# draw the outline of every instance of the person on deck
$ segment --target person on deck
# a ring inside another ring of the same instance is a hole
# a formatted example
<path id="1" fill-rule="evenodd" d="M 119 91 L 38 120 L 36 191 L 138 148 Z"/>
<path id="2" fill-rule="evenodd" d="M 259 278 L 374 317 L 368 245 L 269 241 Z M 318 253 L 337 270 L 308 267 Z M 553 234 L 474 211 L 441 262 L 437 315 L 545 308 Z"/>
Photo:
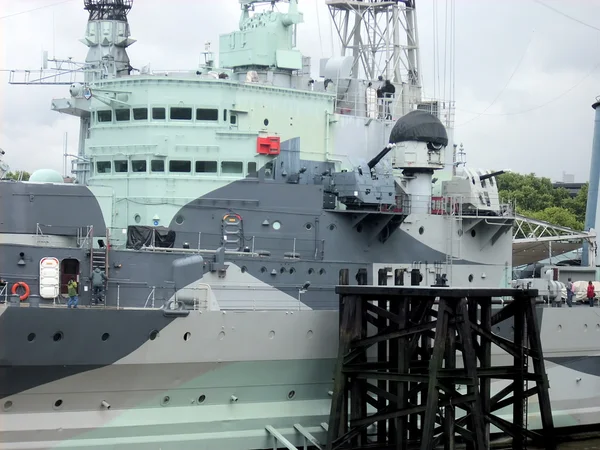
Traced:
<path id="1" fill-rule="evenodd" d="M 72 306 L 75 310 L 76 309 L 78 304 L 78 299 L 77 284 L 75 280 L 71 279 L 67 284 L 68 291 L 68 295 L 69 299 L 67 303 L 67 308 L 71 308 Z"/>
<path id="2" fill-rule="evenodd" d="M 572 282 L 571 278 L 568 278 L 568 281 L 566 285 L 567 295 L 566 304 L 567 302 L 568 307 L 572 307 L 572 300 L 574 296 L 574 286 Z"/>
<path id="3" fill-rule="evenodd" d="M 92 302 L 95 306 L 99 302 L 101 302 L 102 293 L 104 289 L 105 282 L 107 278 L 105 272 L 100 269 L 97 266 L 92 273 Z"/>
<path id="4" fill-rule="evenodd" d="M 594 301 L 595 293 L 594 286 L 592 282 L 593 281 L 589 281 L 587 291 L 587 296 L 589 303 L 590 307 L 593 307 L 594 305 Z"/>

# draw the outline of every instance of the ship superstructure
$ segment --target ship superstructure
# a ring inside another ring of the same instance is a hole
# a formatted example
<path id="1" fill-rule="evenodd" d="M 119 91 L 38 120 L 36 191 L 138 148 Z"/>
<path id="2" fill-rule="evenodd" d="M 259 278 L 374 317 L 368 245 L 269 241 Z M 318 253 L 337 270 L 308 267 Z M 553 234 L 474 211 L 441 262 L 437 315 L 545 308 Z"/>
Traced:
<path id="1" fill-rule="evenodd" d="M 308 434 L 321 437 L 328 412 L 332 369 L 337 347 L 337 299 L 333 293 L 342 268 L 371 285 L 381 271 L 403 270 L 414 283 L 507 287 L 511 279 L 512 208 L 499 201 L 494 172 L 466 169 L 455 175 L 452 170 L 451 111 L 443 111 L 443 103 L 421 99 L 414 1 L 327 1 L 347 54 L 320 62 L 320 77 L 314 77 L 310 61 L 296 49 L 297 28 L 304 21 L 298 3 L 241 1 L 240 29 L 220 37 L 218 67 L 208 50 L 205 64 L 186 73 L 135 72 L 126 51 L 132 43 L 127 17 L 132 1 L 85 0 L 89 18 L 83 43 L 89 47 L 81 81 L 70 84 L 68 98 L 52 100 L 52 110 L 80 117 L 81 127 L 75 184 L 61 183 L 47 172 L 34 173 L 29 183 L 6 181 L 0 183 L 0 210 L 13 212 L 0 222 L 0 265 L 9 304 L 0 309 L 0 329 L 14 344 L 0 348 L 1 439 L 5 448 L 33 448 L 137 445 L 152 448 L 181 444 L 211 448 L 268 448 L 278 432 L 299 445 Z M 108 278 L 104 305 L 91 307 L 90 274 L 99 268 Z M 79 309 L 66 310 L 67 281 L 79 281 Z M 375 28 L 391 43 L 375 52 L 364 45 Z M 400 41 L 400 28 L 407 29 L 406 46 Z M 509 324 L 501 324 L 498 332 L 509 332 Z"/>

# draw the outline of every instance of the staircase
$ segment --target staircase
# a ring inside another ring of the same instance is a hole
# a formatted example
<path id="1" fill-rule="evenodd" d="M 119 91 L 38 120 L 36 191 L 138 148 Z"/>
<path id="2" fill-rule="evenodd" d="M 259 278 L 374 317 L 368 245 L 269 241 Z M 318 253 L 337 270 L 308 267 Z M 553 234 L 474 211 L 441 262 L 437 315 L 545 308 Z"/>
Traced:
<path id="1" fill-rule="evenodd" d="M 97 268 L 106 273 L 107 265 L 107 255 L 106 248 L 102 248 L 100 249 L 94 249 L 92 253 L 92 259 L 91 264 L 92 264 L 91 268 L 92 272 Z"/>

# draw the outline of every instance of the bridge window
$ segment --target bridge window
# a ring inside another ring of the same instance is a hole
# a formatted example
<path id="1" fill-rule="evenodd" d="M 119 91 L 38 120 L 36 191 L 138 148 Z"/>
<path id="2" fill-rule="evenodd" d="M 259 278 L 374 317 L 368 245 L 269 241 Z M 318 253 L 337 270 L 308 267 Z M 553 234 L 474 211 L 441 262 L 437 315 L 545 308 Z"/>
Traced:
<path id="1" fill-rule="evenodd" d="M 224 109 L 223 112 L 223 121 L 226 122 L 227 122 L 227 109 Z"/>
<path id="2" fill-rule="evenodd" d="M 163 160 L 152 160 L 151 163 L 151 172 L 155 173 L 158 172 L 164 172 L 165 170 L 165 161 Z"/>
<path id="3" fill-rule="evenodd" d="M 257 167 L 257 163 L 255 162 L 248 162 L 247 167 L 247 172 L 248 176 L 255 178 L 259 177 L 258 176 Z"/>
<path id="4" fill-rule="evenodd" d="M 192 120 L 192 108 L 173 107 L 171 108 L 170 109 L 170 119 L 173 120 Z"/>
<path id="5" fill-rule="evenodd" d="M 132 168 L 132 172 L 137 173 L 146 173 L 147 171 L 147 161 L 145 160 L 133 160 L 131 164 Z"/>
<path id="6" fill-rule="evenodd" d="M 162 107 L 156 107 L 152 109 L 152 119 L 155 120 L 166 120 L 166 109 Z"/>
<path id="7" fill-rule="evenodd" d="M 195 169 L 196 173 L 217 173 L 217 162 L 215 161 L 196 161 L 195 164 Z"/>
<path id="8" fill-rule="evenodd" d="M 124 173 L 128 172 L 128 161 L 126 160 L 115 160 L 114 162 L 115 172 L 118 173 Z"/>
<path id="9" fill-rule="evenodd" d="M 230 122 L 232 125 L 236 125 L 237 123 L 237 115 L 232 115 L 234 114 L 230 115 Z"/>
<path id="10" fill-rule="evenodd" d="M 98 161 L 96 164 L 96 171 L 98 174 L 102 174 L 111 173 L 111 162 L 109 161 Z"/>
<path id="11" fill-rule="evenodd" d="M 132 112 L 128 109 L 119 109 L 115 110 L 115 115 L 116 121 L 130 121 L 130 114 Z"/>
<path id="12" fill-rule="evenodd" d="M 218 109 L 207 109 L 199 108 L 197 109 L 196 110 L 196 120 L 201 121 L 218 121 Z"/>
<path id="13" fill-rule="evenodd" d="M 113 122 L 112 121 L 112 111 L 110 110 L 101 110 L 97 111 L 97 119 L 99 123 Z"/>
<path id="14" fill-rule="evenodd" d="M 181 160 L 171 160 L 169 163 L 169 171 L 173 173 L 190 173 L 191 171 L 191 161 Z"/>
<path id="15" fill-rule="evenodd" d="M 147 120 L 148 118 L 148 109 L 146 108 L 134 108 L 133 111 L 133 116 L 134 120 Z"/>
<path id="16" fill-rule="evenodd" d="M 223 161 L 221 164 L 221 173 L 224 174 L 242 174 L 243 172 L 243 163 L 241 162 L 235 162 Z"/>

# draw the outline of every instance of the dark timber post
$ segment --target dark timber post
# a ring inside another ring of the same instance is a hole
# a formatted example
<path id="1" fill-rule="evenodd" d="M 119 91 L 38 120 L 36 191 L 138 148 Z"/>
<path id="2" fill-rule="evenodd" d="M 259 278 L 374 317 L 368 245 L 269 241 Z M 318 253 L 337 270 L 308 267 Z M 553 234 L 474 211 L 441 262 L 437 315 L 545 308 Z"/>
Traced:
<path id="1" fill-rule="evenodd" d="M 378 286 L 357 286 L 341 285 L 336 288 L 343 309 L 340 325 L 340 342 L 329 422 L 327 449 L 385 449 L 406 450 L 410 448 L 430 450 L 441 445 L 448 450 L 455 450 L 460 444 L 475 450 L 489 450 L 490 424 L 513 438 L 513 449 L 523 450 L 529 439 L 546 449 L 554 449 L 554 430 L 535 304 L 536 290 L 495 289 L 403 286 L 401 272 L 394 272 L 394 287 L 387 286 L 387 271 L 378 274 Z M 527 430 L 525 416 L 528 396 L 538 395 L 543 430 Z M 513 357 L 514 363 L 509 366 L 492 365 L 491 350 L 492 343 Z M 490 386 L 493 378 L 515 380 L 491 398 Z M 509 326 L 514 323 L 514 341 L 502 338 L 492 331 L 498 326 Z M 492 297 L 512 297 L 513 301 L 492 313 Z M 496 412 L 507 407 L 512 409 L 512 421 L 498 417 Z M 376 361 L 367 360 L 367 353 L 374 345 L 376 349 Z M 457 407 L 467 412 L 457 420 L 455 411 Z M 536 382 L 536 388 L 527 389 L 526 381 Z M 533 361 L 533 373 L 529 372 L 528 357 Z M 357 282 L 366 279 L 366 274 L 358 273 Z M 462 365 L 456 362 L 457 353 L 462 356 Z M 440 304 L 433 308 L 437 298 Z"/>

